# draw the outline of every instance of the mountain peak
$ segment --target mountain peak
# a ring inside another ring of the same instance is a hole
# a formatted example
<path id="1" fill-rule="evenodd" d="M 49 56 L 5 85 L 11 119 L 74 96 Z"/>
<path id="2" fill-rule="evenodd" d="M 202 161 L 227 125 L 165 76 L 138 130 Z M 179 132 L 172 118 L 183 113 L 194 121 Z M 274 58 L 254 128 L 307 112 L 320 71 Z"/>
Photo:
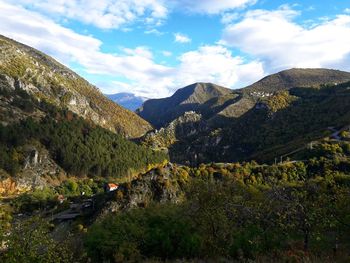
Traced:
<path id="1" fill-rule="evenodd" d="M 204 104 L 213 99 L 232 93 L 232 90 L 210 83 L 198 82 L 187 86 L 178 90 L 170 97 L 162 99 L 153 99 L 146 101 L 140 109 L 136 112 L 143 118 L 150 121 L 154 126 L 158 128 L 166 124 L 185 113 L 187 111 L 194 111 L 198 110 Z"/>
<path id="2" fill-rule="evenodd" d="M 194 103 L 203 103 L 212 98 L 227 94 L 233 91 L 229 89 L 212 83 L 199 82 L 197 82 L 177 90 L 169 99 L 175 100 L 176 104 L 181 103 L 181 104 Z"/>

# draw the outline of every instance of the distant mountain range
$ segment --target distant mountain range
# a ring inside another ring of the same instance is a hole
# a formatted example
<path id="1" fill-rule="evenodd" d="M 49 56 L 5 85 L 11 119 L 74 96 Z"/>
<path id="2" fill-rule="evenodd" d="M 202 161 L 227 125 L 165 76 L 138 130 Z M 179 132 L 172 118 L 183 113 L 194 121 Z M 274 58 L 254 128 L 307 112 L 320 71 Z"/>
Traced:
<path id="1" fill-rule="evenodd" d="M 268 76 L 257 82 L 245 88 L 234 90 L 223 87 L 210 83 L 196 83 L 177 90 L 171 97 L 160 99 L 151 99 L 146 101 L 142 107 L 137 110 L 137 113 L 143 118 L 151 123 L 155 127 L 159 128 L 169 123 L 187 111 L 195 111 L 202 114 L 204 118 L 208 120 L 223 116 L 228 118 L 240 116 L 252 108 L 262 98 L 270 96 L 277 92 L 296 87 L 315 87 L 328 84 L 342 83 L 350 80 L 350 73 L 336 70 L 322 69 L 290 69 Z"/>
<path id="2" fill-rule="evenodd" d="M 142 105 L 147 99 L 147 98 L 139 96 L 136 96 L 135 94 L 123 92 L 123 93 L 110 94 L 106 94 L 107 97 L 116 103 L 129 110 L 134 111 L 142 106 Z"/>

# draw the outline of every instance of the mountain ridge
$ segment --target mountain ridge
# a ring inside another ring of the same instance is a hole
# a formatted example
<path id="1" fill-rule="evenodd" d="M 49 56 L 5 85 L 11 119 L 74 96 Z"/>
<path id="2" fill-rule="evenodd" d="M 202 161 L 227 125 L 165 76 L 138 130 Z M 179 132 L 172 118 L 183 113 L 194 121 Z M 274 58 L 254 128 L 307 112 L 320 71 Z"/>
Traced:
<path id="1" fill-rule="evenodd" d="M 163 127 L 187 111 L 195 111 L 202 114 L 204 118 L 216 123 L 218 119 L 227 118 L 235 118 L 239 117 L 253 108 L 256 103 L 261 99 L 272 95 L 277 92 L 297 87 L 317 87 L 324 85 L 350 81 L 350 73 L 342 71 L 330 69 L 306 69 L 292 68 L 294 69 L 285 70 L 265 77 L 249 86 L 239 89 L 233 90 L 210 83 L 195 83 L 177 90 L 172 96 L 161 99 L 154 99 L 146 101 L 143 106 L 136 111 L 141 117 L 148 121 L 157 128 Z"/>
<path id="2" fill-rule="evenodd" d="M 327 126 L 347 125 L 342 116 L 350 109 L 350 102 L 347 97 L 347 81 L 350 81 L 350 73 L 335 70 L 321 69 L 291 69 L 266 77 L 254 84 L 239 90 L 234 90 L 222 96 L 214 97 L 200 105 L 194 105 L 188 104 L 187 111 L 201 114 L 200 127 L 195 123 L 185 123 L 169 118 L 173 124 L 171 128 L 167 125 L 163 126 L 165 130 L 146 137 L 148 145 L 160 145 L 168 147 L 171 160 L 175 162 L 196 165 L 202 162 L 221 161 L 241 161 L 253 157 L 258 160 L 269 161 L 273 154 L 272 149 L 277 146 L 280 155 L 294 148 L 283 148 L 282 141 L 290 142 L 299 147 L 306 142 L 297 131 L 315 139 L 327 132 Z M 213 107 L 215 99 L 216 100 L 219 107 Z M 173 141 L 171 145 L 163 143 Z M 187 129 L 190 134 L 183 134 Z M 265 158 L 261 153 L 266 152 Z M 167 139 L 171 133 L 171 140 Z M 346 84 L 337 84 L 344 81 Z M 337 111 L 340 115 L 335 114 Z M 284 119 L 288 120 L 287 124 Z"/>
<path id="3" fill-rule="evenodd" d="M 151 125 L 131 111 L 125 109 L 114 103 L 103 95 L 99 90 L 77 74 L 42 52 L 1 35 L 0 36 L 0 74 L 8 81 L 8 85 L 12 90 L 16 87 L 25 90 L 35 97 L 40 100 L 45 100 L 61 108 L 67 108 L 82 117 L 92 122 L 110 130 L 132 138 L 140 136 L 152 129 Z"/>
<path id="4" fill-rule="evenodd" d="M 317 68 L 293 68 L 285 70 L 267 76 L 256 82 L 239 90 L 242 91 L 246 90 L 251 91 L 275 92 L 282 90 L 287 90 L 291 88 L 300 87 L 316 87 L 322 85 L 332 84 L 346 82 L 350 80 L 349 77 L 350 73 L 348 72 L 333 69 Z"/>

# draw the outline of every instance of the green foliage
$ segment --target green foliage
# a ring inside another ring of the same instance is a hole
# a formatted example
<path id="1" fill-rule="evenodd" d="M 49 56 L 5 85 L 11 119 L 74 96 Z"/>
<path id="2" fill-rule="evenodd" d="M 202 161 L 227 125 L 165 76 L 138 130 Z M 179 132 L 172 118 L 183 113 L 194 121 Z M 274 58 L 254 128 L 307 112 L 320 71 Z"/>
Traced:
<path id="1" fill-rule="evenodd" d="M 95 262 L 99 262 L 103 261 L 110 262 L 140 261 L 143 257 L 158 258 L 180 258 L 184 256 L 192 257 L 197 255 L 200 245 L 200 240 L 193 225 L 192 226 L 190 219 L 181 214 L 181 209 L 173 205 L 165 205 L 161 206 L 153 206 L 143 210 L 134 210 L 115 216 L 110 216 L 101 223 L 96 224 L 89 230 L 85 240 L 85 245 L 89 255 Z"/>
<path id="2" fill-rule="evenodd" d="M 54 262 L 61 263 L 71 263 L 79 261 L 75 258 L 74 259 L 72 252 L 68 249 L 68 245 L 64 242 L 57 242 L 51 237 L 50 226 L 45 220 L 35 217 L 31 218 L 31 219 L 13 224 L 11 230 L 11 234 L 6 237 L 6 244 L 7 248 L 5 250 L 0 256 L 0 261 L 4 263 L 17 263 L 15 262 L 30 263 L 34 262 L 41 263 L 50 263 Z"/>
<path id="3" fill-rule="evenodd" d="M 31 192 L 28 192 L 21 195 L 18 198 L 14 199 L 12 203 L 17 210 L 23 212 L 31 212 L 38 209 L 43 209 L 47 206 L 51 206 L 55 204 L 56 204 L 55 196 L 57 195 L 53 189 L 48 187 L 46 187 L 42 189 L 37 189 Z"/>
<path id="4" fill-rule="evenodd" d="M 255 162 L 225 164 L 221 163 L 203 164 L 196 168 L 176 167 L 173 177 L 185 188 L 186 196 L 183 203 L 179 205 L 158 205 L 112 215 L 100 222 L 93 225 L 88 231 L 85 241 L 85 246 L 90 257 L 96 262 L 101 258 L 107 262 L 138 261 L 145 258 L 166 260 L 177 259 L 209 258 L 213 259 L 226 258 L 230 260 L 258 259 L 263 255 L 293 255 L 299 260 L 310 260 L 307 255 L 316 254 L 321 258 L 334 253 L 333 248 L 338 246 L 342 248 L 350 244 L 348 234 L 350 227 L 348 223 L 350 212 L 350 191 L 349 160 L 339 160 L 331 158 L 319 157 L 303 162 L 290 162 L 272 166 L 260 165 Z M 165 174 L 167 169 L 156 169 L 157 174 Z"/>
<path id="5" fill-rule="evenodd" d="M 290 95 L 288 91 L 281 91 L 272 96 L 273 97 L 268 98 L 266 102 L 268 107 L 270 111 L 274 113 L 278 111 L 288 107 L 296 98 L 296 97 Z"/>
<path id="6" fill-rule="evenodd" d="M 78 180 L 69 179 L 65 181 L 60 185 L 60 186 L 56 188 L 56 191 L 60 194 L 64 195 L 66 197 L 70 197 L 79 196 L 84 194 L 86 196 L 92 196 L 92 195 L 103 191 L 103 182 L 98 181 L 90 179 Z"/>
<path id="7" fill-rule="evenodd" d="M 22 164 L 23 160 L 16 157 L 16 149 L 32 139 L 39 141 L 47 147 L 54 158 L 67 172 L 76 175 L 82 175 L 110 177 L 127 177 L 132 171 L 139 171 L 144 169 L 149 164 L 153 164 L 160 163 L 167 159 L 167 155 L 162 153 L 153 151 L 125 139 L 121 135 L 115 134 L 100 127 L 92 125 L 68 111 L 58 111 L 46 104 L 42 105 L 51 111 L 51 115 L 38 122 L 30 118 L 12 126 L 5 126 L 0 125 L 0 167 L 13 175 L 18 171 Z M 24 129 L 27 133 L 21 133 Z"/>

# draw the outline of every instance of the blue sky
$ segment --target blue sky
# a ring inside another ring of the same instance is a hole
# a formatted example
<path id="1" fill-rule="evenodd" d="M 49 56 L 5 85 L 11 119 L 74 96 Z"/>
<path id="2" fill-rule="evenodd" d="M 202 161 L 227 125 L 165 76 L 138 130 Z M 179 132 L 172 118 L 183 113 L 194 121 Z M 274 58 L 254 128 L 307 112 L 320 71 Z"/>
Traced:
<path id="1" fill-rule="evenodd" d="M 318 1 L 314 0 L 296 1 L 269 0 L 99 0 L 0 0 L 0 33 L 36 48 L 47 53 L 74 70 L 92 83 L 96 85 L 105 93 L 130 92 L 151 98 L 169 96 L 177 89 L 195 82 L 211 82 L 231 88 L 239 88 L 252 83 L 269 74 L 293 67 L 324 67 L 350 71 L 350 0 Z"/>

